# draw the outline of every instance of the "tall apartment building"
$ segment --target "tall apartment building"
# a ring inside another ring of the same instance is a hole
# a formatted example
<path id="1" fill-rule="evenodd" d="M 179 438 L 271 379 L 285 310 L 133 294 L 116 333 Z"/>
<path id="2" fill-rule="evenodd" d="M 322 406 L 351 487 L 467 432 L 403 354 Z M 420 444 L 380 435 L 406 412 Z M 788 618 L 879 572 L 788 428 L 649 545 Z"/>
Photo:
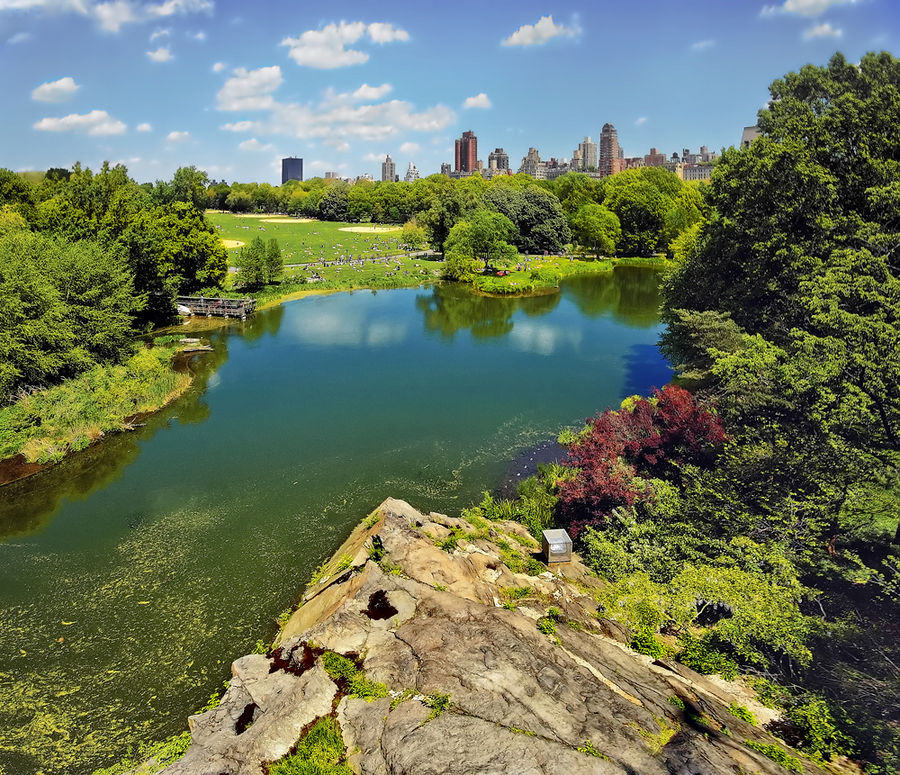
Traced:
<path id="1" fill-rule="evenodd" d="M 501 148 L 496 148 L 488 155 L 488 169 L 505 170 L 509 170 L 509 155 Z"/>
<path id="2" fill-rule="evenodd" d="M 455 171 L 461 173 L 471 173 L 476 170 L 477 158 L 477 139 L 472 131 L 464 131 L 461 138 L 455 140 Z"/>
<path id="3" fill-rule="evenodd" d="M 420 175 L 418 170 L 414 163 L 410 162 L 406 173 L 404 178 L 405 182 L 410 183 L 415 181 L 419 179 Z"/>
<path id="4" fill-rule="evenodd" d="M 660 153 L 657 148 L 651 147 L 649 154 L 644 156 L 644 166 L 663 166 L 668 162 L 665 153 Z"/>
<path id="5" fill-rule="evenodd" d="M 394 183 L 397 179 L 396 174 L 396 166 L 389 153 L 381 166 L 381 181 L 385 182 L 389 181 Z"/>
<path id="6" fill-rule="evenodd" d="M 440 174 L 450 176 L 452 171 L 450 163 L 441 163 L 440 170 Z"/>
<path id="7" fill-rule="evenodd" d="M 748 148 L 751 144 L 760 134 L 760 130 L 758 125 L 751 126 L 743 127 L 740 145 L 742 149 Z"/>
<path id="8" fill-rule="evenodd" d="M 579 144 L 577 149 L 580 156 L 580 165 L 579 169 L 586 171 L 592 171 L 598 169 L 598 145 L 592 141 L 590 137 L 585 137 L 583 141 Z M 573 152 L 573 161 L 575 156 Z"/>
<path id="9" fill-rule="evenodd" d="M 611 123 L 605 123 L 601 131 L 599 146 L 598 170 L 601 175 L 611 175 L 620 171 L 622 164 L 622 158 L 617 138 L 617 131 Z"/>
<path id="10" fill-rule="evenodd" d="M 547 164 L 541 160 L 539 153 L 534 147 L 530 147 L 526 156 L 523 157 L 519 172 L 527 174 L 536 179 L 546 179 L 547 175 Z"/>
<path id="11" fill-rule="evenodd" d="M 290 180 L 303 181 L 303 158 L 288 157 L 282 159 L 282 185 Z"/>

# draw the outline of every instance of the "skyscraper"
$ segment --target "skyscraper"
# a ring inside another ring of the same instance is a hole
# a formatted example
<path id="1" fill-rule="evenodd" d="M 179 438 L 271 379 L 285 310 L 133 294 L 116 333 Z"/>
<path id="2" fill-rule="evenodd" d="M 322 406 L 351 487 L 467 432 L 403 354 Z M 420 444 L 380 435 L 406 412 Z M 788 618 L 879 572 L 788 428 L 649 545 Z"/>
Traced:
<path id="1" fill-rule="evenodd" d="M 622 162 L 620 155 L 616 129 L 612 124 L 607 123 L 602 127 L 599 145 L 599 157 L 598 170 L 601 175 L 611 175 L 620 171 Z"/>
<path id="2" fill-rule="evenodd" d="M 396 167 L 394 162 L 388 154 L 381 166 L 382 168 L 381 179 L 383 183 L 387 181 L 394 182 L 396 179 Z"/>
<path id="3" fill-rule="evenodd" d="M 585 137 L 583 141 L 577 146 L 580 152 L 581 162 L 581 169 L 588 171 L 596 170 L 598 162 L 597 155 L 598 151 L 597 144 L 593 142 L 590 137 Z"/>
<path id="4" fill-rule="evenodd" d="M 471 173 L 475 171 L 477 159 L 477 139 L 472 131 L 465 131 L 460 139 L 455 140 L 455 172 Z"/>
<path id="5" fill-rule="evenodd" d="M 282 185 L 290 180 L 303 181 L 303 158 L 288 157 L 282 159 Z"/>

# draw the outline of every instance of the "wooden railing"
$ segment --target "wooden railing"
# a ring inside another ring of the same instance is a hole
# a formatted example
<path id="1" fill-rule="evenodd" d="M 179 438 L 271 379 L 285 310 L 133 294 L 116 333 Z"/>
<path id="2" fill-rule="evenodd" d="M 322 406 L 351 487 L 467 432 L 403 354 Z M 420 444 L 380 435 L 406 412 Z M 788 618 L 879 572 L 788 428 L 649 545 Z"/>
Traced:
<path id="1" fill-rule="evenodd" d="M 232 299 L 228 298 L 206 297 L 176 297 L 176 303 L 178 314 L 191 316 L 195 315 L 237 317 L 244 319 L 255 310 L 256 300 L 248 298 Z"/>

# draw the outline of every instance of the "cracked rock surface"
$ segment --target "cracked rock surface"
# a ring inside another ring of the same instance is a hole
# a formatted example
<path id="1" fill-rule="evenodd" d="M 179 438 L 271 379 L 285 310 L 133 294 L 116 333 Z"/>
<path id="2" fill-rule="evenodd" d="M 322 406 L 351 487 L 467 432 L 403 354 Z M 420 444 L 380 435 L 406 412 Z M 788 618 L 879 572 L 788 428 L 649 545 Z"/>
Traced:
<path id="1" fill-rule="evenodd" d="M 264 775 L 267 765 L 287 754 L 315 719 L 333 714 L 339 723 L 353 771 L 370 775 L 450 775 L 612 773 L 699 775 L 783 773 L 782 767 L 743 744 L 746 739 L 785 746 L 762 730 L 728 713 L 728 705 L 746 700 L 682 666 L 637 655 L 622 644 L 628 633 L 617 623 L 597 618 L 593 591 L 602 585 L 578 560 L 537 576 L 513 573 L 504 562 L 511 548 L 524 553 L 538 549 L 521 525 L 499 521 L 478 529 L 464 521 L 435 514 L 423 515 L 404 502 L 388 498 L 335 554 L 335 573 L 309 589 L 270 654 L 245 656 L 233 663 L 233 679 L 219 707 L 190 719 L 193 743 L 183 758 L 163 771 L 168 775 Z M 344 695 L 323 669 L 318 655 L 325 649 L 355 658 L 368 679 L 384 683 L 394 696 L 371 701 Z M 542 634 L 534 621 L 552 606 L 562 611 L 555 635 Z M 449 695 L 450 708 L 438 714 L 428 706 L 428 695 Z M 520 588 L 515 611 L 501 606 L 509 588 Z M 804 760 L 804 773 L 825 772 Z M 456 546 L 437 546 L 456 532 Z"/>

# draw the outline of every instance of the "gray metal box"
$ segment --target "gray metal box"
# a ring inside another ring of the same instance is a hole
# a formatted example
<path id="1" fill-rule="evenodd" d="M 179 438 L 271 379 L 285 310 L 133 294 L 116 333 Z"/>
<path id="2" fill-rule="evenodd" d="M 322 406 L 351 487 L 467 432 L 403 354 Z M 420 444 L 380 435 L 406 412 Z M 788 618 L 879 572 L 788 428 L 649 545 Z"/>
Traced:
<path id="1" fill-rule="evenodd" d="M 542 550 L 548 564 L 566 562 L 570 562 L 572 558 L 572 541 L 567 532 L 562 529 L 549 529 L 542 532 Z"/>

